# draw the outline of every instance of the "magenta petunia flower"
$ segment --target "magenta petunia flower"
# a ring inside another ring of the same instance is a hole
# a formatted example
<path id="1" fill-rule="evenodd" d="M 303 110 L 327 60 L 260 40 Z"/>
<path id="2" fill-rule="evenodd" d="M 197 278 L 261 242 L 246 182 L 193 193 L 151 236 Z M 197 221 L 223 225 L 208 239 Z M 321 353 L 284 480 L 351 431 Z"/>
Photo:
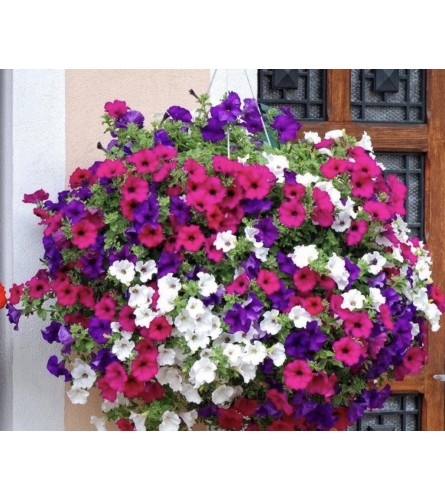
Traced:
<path id="1" fill-rule="evenodd" d="M 343 362 L 347 366 L 352 366 L 358 363 L 361 357 L 365 353 L 363 347 L 356 341 L 349 337 L 344 337 L 334 343 L 333 346 L 335 360 Z"/>
<path id="2" fill-rule="evenodd" d="M 296 360 L 286 364 L 283 370 L 284 383 L 287 387 L 291 389 L 298 390 L 304 389 L 308 386 L 312 379 L 313 375 L 312 370 L 304 360 Z"/>
<path id="3" fill-rule="evenodd" d="M 306 218 L 306 212 L 304 207 L 299 201 L 295 200 L 290 200 L 282 203 L 278 210 L 279 215 L 279 219 L 285 226 L 298 228 L 302 225 Z"/>

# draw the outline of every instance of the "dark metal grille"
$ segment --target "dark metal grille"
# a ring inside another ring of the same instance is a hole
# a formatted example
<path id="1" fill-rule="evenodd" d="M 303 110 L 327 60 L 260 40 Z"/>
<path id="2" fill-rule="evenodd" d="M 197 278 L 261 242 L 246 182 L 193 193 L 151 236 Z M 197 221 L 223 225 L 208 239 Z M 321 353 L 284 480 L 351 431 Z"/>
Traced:
<path id="1" fill-rule="evenodd" d="M 390 397 L 385 403 L 383 408 L 366 412 L 362 419 L 348 429 L 351 431 L 417 431 L 421 430 L 421 411 L 422 397 L 418 394 L 407 394 L 403 395 L 399 394 Z"/>
<path id="2" fill-rule="evenodd" d="M 417 236 L 422 239 L 424 238 L 424 155 L 413 153 L 376 153 L 376 160 L 386 166 L 385 175 L 394 174 L 407 186 L 406 209 L 406 216 L 404 217 L 411 231 L 411 236 Z"/>
<path id="3" fill-rule="evenodd" d="M 416 69 L 383 70 L 353 69 L 351 73 L 351 113 L 353 121 L 384 122 L 421 123 L 425 122 L 425 70 Z"/>
<path id="4" fill-rule="evenodd" d="M 258 72 L 258 102 L 272 107 L 281 106 L 290 106 L 297 117 L 302 120 L 323 121 L 326 117 L 326 70 L 316 69 L 300 69 L 286 70 L 260 69 Z"/>

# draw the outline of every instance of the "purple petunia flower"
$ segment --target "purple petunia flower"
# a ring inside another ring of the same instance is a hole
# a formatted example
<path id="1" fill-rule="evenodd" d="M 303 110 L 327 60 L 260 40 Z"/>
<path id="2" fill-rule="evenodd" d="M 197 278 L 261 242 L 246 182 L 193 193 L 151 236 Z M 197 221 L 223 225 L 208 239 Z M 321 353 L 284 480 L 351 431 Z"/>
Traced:
<path id="1" fill-rule="evenodd" d="M 350 422 L 354 423 L 361 418 L 362 418 L 369 405 L 369 395 L 365 391 L 361 396 L 350 403 L 347 412 L 347 417 Z"/>
<path id="2" fill-rule="evenodd" d="M 109 264 L 112 265 L 115 261 L 126 260 L 130 261 L 135 265 L 138 259 L 131 251 L 129 245 L 124 245 L 119 251 L 111 250 L 109 256 Z"/>
<path id="3" fill-rule="evenodd" d="M 294 263 L 291 257 L 289 257 L 285 254 L 281 252 L 278 252 L 276 258 L 280 271 L 291 276 L 293 276 L 297 270 L 298 269 L 296 265 Z"/>
<path id="4" fill-rule="evenodd" d="M 311 412 L 307 413 L 306 417 L 309 422 L 315 424 L 318 430 L 329 430 L 335 425 L 336 419 L 333 414 L 333 410 L 332 406 L 324 404 L 318 404 Z"/>
<path id="5" fill-rule="evenodd" d="M 248 258 L 245 262 L 241 264 L 241 267 L 243 267 L 249 279 L 255 279 L 258 275 L 261 265 L 261 261 L 256 257 L 254 253 L 251 253 Z"/>
<path id="6" fill-rule="evenodd" d="M 267 199 L 261 200 L 254 199 L 252 200 L 242 200 L 242 207 L 245 213 L 252 215 L 258 215 L 262 211 L 269 211 L 272 207 L 272 201 Z"/>
<path id="7" fill-rule="evenodd" d="M 52 321 L 45 329 L 41 330 L 42 335 L 43 339 L 49 343 L 58 342 L 60 342 L 58 335 L 59 330 L 63 326 L 59 323 L 54 321 Z"/>
<path id="8" fill-rule="evenodd" d="M 133 214 L 136 220 L 140 227 L 147 225 L 156 225 L 158 221 L 159 213 L 159 206 L 156 195 L 150 195 L 147 200 L 143 202 L 138 204 L 133 210 Z"/>
<path id="9" fill-rule="evenodd" d="M 59 362 L 57 356 L 53 355 L 48 359 L 47 366 L 47 370 L 53 375 L 57 377 L 64 376 L 66 382 L 67 382 L 73 379 L 69 371 L 65 367 L 65 359 Z"/>
<path id="10" fill-rule="evenodd" d="M 74 339 L 70 332 L 69 328 L 65 326 L 62 325 L 59 329 L 58 334 L 58 338 L 59 342 L 63 345 L 63 347 L 61 351 L 63 354 L 69 354 L 71 351 L 71 347 L 74 343 Z"/>
<path id="11" fill-rule="evenodd" d="M 113 362 L 118 360 L 116 356 L 107 348 L 103 348 L 93 355 L 92 359 L 90 363 L 91 367 L 95 370 L 99 372 L 105 372 L 106 367 Z"/>
<path id="12" fill-rule="evenodd" d="M 187 123 L 191 123 L 192 121 L 192 116 L 189 110 L 186 109 L 179 106 L 170 106 L 172 107 L 168 108 L 167 113 L 173 121 L 181 121 Z"/>
<path id="13" fill-rule="evenodd" d="M 241 102 L 239 96 L 234 92 L 230 92 L 226 99 L 218 105 L 211 108 L 210 111 L 212 118 L 216 119 L 221 122 L 234 122 L 241 113 Z"/>
<path id="14" fill-rule="evenodd" d="M 105 271 L 103 266 L 104 258 L 102 254 L 95 252 L 87 252 L 80 257 L 81 269 L 83 274 L 87 277 L 91 279 L 96 279 L 100 277 Z"/>
<path id="15" fill-rule="evenodd" d="M 251 324 L 251 320 L 247 318 L 247 314 L 243 307 L 239 303 L 235 303 L 229 311 L 225 315 L 224 320 L 230 327 L 230 333 L 234 334 L 235 333 L 241 331 L 247 333 L 250 328 Z"/>
<path id="16" fill-rule="evenodd" d="M 73 223 L 77 223 L 81 221 L 86 214 L 85 206 L 82 202 L 75 200 L 71 200 L 62 210 L 64 215 Z"/>
<path id="17" fill-rule="evenodd" d="M 247 299 L 242 305 L 242 306 L 246 312 L 247 318 L 253 321 L 258 321 L 261 315 L 261 311 L 264 309 L 264 305 L 254 292 L 250 292 Z"/>
<path id="18" fill-rule="evenodd" d="M 314 401 L 308 401 L 305 397 L 304 391 L 296 391 L 293 399 L 294 413 L 295 418 L 300 418 L 306 415 L 312 411 L 317 407 L 317 403 Z"/>
<path id="19" fill-rule="evenodd" d="M 281 110 L 283 114 L 276 116 L 271 126 L 274 129 L 278 132 L 279 141 L 283 143 L 296 140 L 298 131 L 301 128 L 302 124 L 297 121 L 294 116 L 290 108 L 291 107 L 282 107 Z"/>
<path id="20" fill-rule="evenodd" d="M 10 323 L 15 325 L 14 328 L 15 331 L 18 331 L 18 326 L 19 322 L 22 312 L 21 310 L 17 309 L 11 304 L 7 304 L 6 306 L 8 319 Z"/>
<path id="21" fill-rule="evenodd" d="M 104 336 L 110 334 L 111 334 L 111 322 L 97 317 L 93 317 L 90 322 L 89 328 L 88 330 L 90 335 L 96 342 L 101 344 L 106 343 L 108 339 Z"/>
<path id="22" fill-rule="evenodd" d="M 272 217 L 267 217 L 260 220 L 254 227 L 260 231 L 255 237 L 256 242 L 263 242 L 265 247 L 271 247 L 278 238 L 279 233 L 278 230 L 274 224 Z"/>
<path id="23" fill-rule="evenodd" d="M 346 269 L 349 273 L 348 282 L 348 286 L 350 287 L 358 277 L 360 274 L 360 268 L 355 264 L 347 258 L 344 259 Z"/>
<path id="24" fill-rule="evenodd" d="M 319 327 L 317 321 L 312 321 L 307 324 L 306 328 L 297 330 L 290 333 L 286 338 L 284 344 L 286 354 L 292 358 L 301 359 L 305 359 L 310 351 L 318 351 L 322 346 L 326 340 L 326 337 Z"/>
<path id="25" fill-rule="evenodd" d="M 222 288 L 218 288 L 216 292 L 212 294 L 211 294 L 207 297 L 202 297 L 202 301 L 206 307 L 218 305 L 222 302 L 222 299 L 224 295 L 224 292 Z"/>
<path id="26" fill-rule="evenodd" d="M 244 101 L 244 105 L 242 113 L 242 124 L 248 131 L 248 132 L 253 134 L 259 132 L 263 129 L 263 126 L 260 113 L 258 109 L 258 105 L 256 100 L 251 98 L 245 98 Z"/>
<path id="27" fill-rule="evenodd" d="M 133 123 L 141 129 L 144 123 L 144 116 L 140 112 L 135 110 L 131 110 L 126 113 L 120 117 L 116 120 L 115 125 L 118 128 L 127 128 L 129 124 Z"/>
<path id="28" fill-rule="evenodd" d="M 168 274 L 171 273 L 175 274 L 178 270 L 180 266 L 180 261 L 178 255 L 174 253 L 164 251 L 161 255 L 157 262 L 157 267 L 158 271 L 157 275 L 159 279 Z"/>
<path id="29" fill-rule="evenodd" d="M 176 220 L 181 224 L 185 224 L 190 221 L 191 217 L 190 207 L 188 207 L 186 203 L 178 196 L 172 196 L 170 199 L 170 213 L 175 216 Z"/>
<path id="30" fill-rule="evenodd" d="M 167 146 L 174 147 L 174 143 L 173 142 L 166 131 L 167 130 L 161 129 L 160 129 L 155 132 L 153 137 L 155 146 L 156 145 L 163 145 Z"/>
<path id="31" fill-rule="evenodd" d="M 268 297 L 271 302 L 272 308 L 277 309 L 280 311 L 284 311 L 288 310 L 290 298 L 294 295 L 295 292 L 285 286 L 284 282 L 280 279 L 280 288 L 278 291 L 271 294 Z"/>
<path id="32" fill-rule="evenodd" d="M 210 142 L 217 142 L 225 138 L 225 133 L 223 127 L 226 123 L 214 118 L 209 118 L 207 125 L 201 128 L 201 133 L 204 140 Z"/>

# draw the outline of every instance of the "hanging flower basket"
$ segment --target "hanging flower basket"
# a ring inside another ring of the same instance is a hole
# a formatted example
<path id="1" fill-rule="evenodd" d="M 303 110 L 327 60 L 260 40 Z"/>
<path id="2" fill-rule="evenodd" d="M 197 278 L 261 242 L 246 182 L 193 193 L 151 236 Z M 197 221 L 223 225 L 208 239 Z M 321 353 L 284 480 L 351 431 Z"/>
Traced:
<path id="1" fill-rule="evenodd" d="M 445 302 L 443 294 L 431 282 L 430 257 L 424 243 L 411 237 L 404 221 L 406 188 L 394 175 L 384 176 L 384 166 L 376 162 L 368 135 L 358 142 L 343 131 L 329 132 L 323 139 L 309 131 L 298 141 L 299 124 L 289 108 L 269 109 L 262 117 L 255 99 L 241 99 L 231 91 L 219 105 L 211 107 L 207 96 L 197 97 L 199 106 L 194 115 L 179 106 L 170 107 L 161 122 L 146 130 L 143 116 L 120 101 L 106 103 L 104 122 L 113 139 L 104 150 L 106 157 L 86 169 L 77 168 L 70 177 L 70 187 L 51 202 L 44 190 L 25 196 L 43 225 L 44 268 L 23 285 L 12 286 L 8 317 L 17 325 L 21 314 L 36 314 L 51 321 L 42 332 L 45 341 L 60 344 L 61 355 L 50 357 L 47 370 L 71 384 L 67 394 L 74 404 L 86 404 L 91 387 L 101 390 L 104 416 L 91 418 L 100 430 L 106 421 L 114 421 L 121 430 L 189 430 L 199 421 L 212 430 L 344 430 L 362 417 L 364 410 L 381 407 L 391 391 L 382 381 L 418 372 L 427 359 L 425 342 L 428 322 L 437 331 Z"/>

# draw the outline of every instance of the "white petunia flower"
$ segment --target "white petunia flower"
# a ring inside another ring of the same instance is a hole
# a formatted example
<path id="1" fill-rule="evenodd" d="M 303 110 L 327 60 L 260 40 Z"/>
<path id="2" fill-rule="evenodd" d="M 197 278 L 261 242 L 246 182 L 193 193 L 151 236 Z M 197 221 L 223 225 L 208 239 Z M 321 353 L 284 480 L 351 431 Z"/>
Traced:
<path id="1" fill-rule="evenodd" d="M 143 285 L 136 285 L 129 288 L 129 296 L 128 305 L 133 308 L 145 305 L 151 305 L 152 299 L 155 292 L 153 288 Z"/>
<path id="2" fill-rule="evenodd" d="M 370 287 L 369 289 L 369 293 L 371 301 L 372 306 L 378 311 L 379 311 L 380 306 L 386 303 L 386 299 L 383 296 L 380 290 L 381 289 Z"/>
<path id="3" fill-rule="evenodd" d="M 296 179 L 298 183 L 303 185 L 303 186 L 307 187 L 316 182 L 319 181 L 320 177 L 316 176 L 313 175 L 307 172 L 308 173 L 302 174 L 297 174 Z"/>
<path id="4" fill-rule="evenodd" d="M 135 309 L 134 313 L 135 317 L 135 323 L 137 326 L 144 327 L 148 328 L 151 322 L 156 316 L 156 313 L 148 305 L 144 305 Z"/>
<path id="5" fill-rule="evenodd" d="M 275 343 L 272 347 L 268 349 L 268 357 L 272 359 L 274 365 L 278 367 L 283 365 L 286 359 L 285 348 L 284 350 L 284 345 L 280 343 Z"/>
<path id="6" fill-rule="evenodd" d="M 182 386 L 181 393 L 189 403 L 193 403 L 200 404 L 202 401 L 202 399 L 197 389 L 196 389 L 190 384 L 184 383 Z"/>
<path id="7" fill-rule="evenodd" d="M 335 217 L 334 221 L 331 227 L 334 231 L 341 232 L 343 232 L 350 228 L 351 224 L 351 219 L 348 213 L 344 211 L 340 211 Z"/>
<path id="8" fill-rule="evenodd" d="M 190 297 L 187 304 L 186 309 L 187 313 L 189 314 L 191 318 L 196 319 L 197 316 L 203 314 L 204 312 L 204 306 L 203 302 L 199 299 L 192 297 Z"/>
<path id="9" fill-rule="evenodd" d="M 179 415 L 187 427 L 188 431 L 191 431 L 198 417 L 198 413 L 197 410 L 190 410 L 192 411 L 184 412 L 180 413 Z"/>
<path id="10" fill-rule="evenodd" d="M 138 414 L 132 411 L 131 411 L 129 419 L 132 420 L 135 426 L 135 430 L 138 431 L 146 431 L 145 423 L 146 419 L 145 415 Z"/>
<path id="11" fill-rule="evenodd" d="M 212 393 L 212 402 L 217 405 L 223 405 L 223 404 L 231 402 L 233 396 L 235 392 L 234 388 L 224 384 L 215 389 Z"/>
<path id="12" fill-rule="evenodd" d="M 133 263 L 125 259 L 121 261 L 115 261 L 112 265 L 108 270 L 109 274 L 116 278 L 119 281 L 129 287 L 131 283 L 135 277 L 135 267 Z"/>
<path id="13" fill-rule="evenodd" d="M 379 252 L 373 251 L 375 252 L 365 254 L 361 259 L 368 264 L 369 268 L 369 272 L 374 275 L 380 273 L 386 263 L 386 258 L 382 256 Z"/>
<path id="14" fill-rule="evenodd" d="M 110 326 L 113 333 L 116 333 L 120 332 L 121 327 L 119 323 L 120 322 L 111 322 Z"/>
<path id="15" fill-rule="evenodd" d="M 356 309 L 362 309 L 365 301 L 365 297 L 360 291 L 355 289 L 352 289 L 342 294 L 343 301 L 341 305 L 341 309 L 348 309 L 352 311 Z"/>
<path id="16" fill-rule="evenodd" d="M 90 423 L 95 426 L 97 431 L 107 431 L 105 424 L 105 420 L 96 416 L 92 415 L 90 419 Z"/>
<path id="17" fill-rule="evenodd" d="M 204 333 L 209 336 L 209 332 L 212 328 L 213 320 L 213 315 L 208 309 L 204 309 L 203 313 L 198 314 L 195 319 L 195 332 Z"/>
<path id="18" fill-rule="evenodd" d="M 229 360 L 229 362 L 231 366 L 235 366 L 239 364 L 242 358 L 242 349 L 240 345 L 238 344 L 232 343 L 228 343 L 224 348 L 223 353 Z"/>
<path id="19" fill-rule="evenodd" d="M 218 288 L 218 286 L 213 275 L 206 273 L 202 272 L 198 272 L 197 275 L 199 279 L 198 284 L 199 288 L 199 292 L 202 296 L 207 297 L 216 292 Z"/>
<path id="20" fill-rule="evenodd" d="M 67 393 L 68 396 L 70 400 L 73 404 L 86 404 L 88 399 L 89 393 L 88 391 L 79 387 L 72 387 Z"/>
<path id="21" fill-rule="evenodd" d="M 431 277 L 431 272 L 430 265 L 424 260 L 419 259 L 417 263 L 415 265 L 415 270 L 420 280 L 429 280 Z"/>
<path id="22" fill-rule="evenodd" d="M 312 245 L 306 245 L 295 246 L 293 253 L 288 255 L 292 260 L 296 266 L 301 268 L 307 266 L 318 258 L 319 254 L 316 245 L 310 244 Z"/>
<path id="23" fill-rule="evenodd" d="M 245 227 L 245 235 L 247 240 L 253 244 L 255 248 L 260 248 L 264 246 L 263 242 L 261 241 L 256 241 L 255 236 L 260 233 L 259 229 L 252 227 Z"/>
<path id="24" fill-rule="evenodd" d="M 165 314 L 170 312 L 174 310 L 176 297 L 160 296 L 158 299 L 156 306 L 158 311 L 162 314 Z"/>
<path id="25" fill-rule="evenodd" d="M 356 147 L 357 146 L 361 147 L 367 151 L 372 152 L 373 152 L 373 148 L 370 136 L 368 135 L 366 131 L 364 131 L 362 135 L 362 136 L 361 140 L 356 143 Z"/>
<path id="26" fill-rule="evenodd" d="M 308 323 L 313 320 L 312 316 L 301 306 L 298 305 L 293 307 L 289 313 L 289 318 L 293 321 L 296 328 L 305 328 Z"/>
<path id="27" fill-rule="evenodd" d="M 344 259 L 341 258 L 334 253 L 329 259 L 327 264 L 327 268 L 329 271 L 329 276 L 336 282 L 339 289 L 344 290 L 348 284 L 349 273 L 346 268 Z"/>
<path id="28" fill-rule="evenodd" d="M 178 431 L 181 421 L 179 416 L 175 413 L 170 411 L 165 411 L 162 417 L 162 422 L 159 426 L 159 431 Z"/>
<path id="29" fill-rule="evenodd" d="M 222 333 L 221 322 L 220 318 L 217 316 L 212 314 L 211 317 L 211 327 L 208 333 L 208 334 L 212 340 L 214 340 L 218 338 Z"/>
<path id="30" fill-rule="evenodd" d="M 97 377 L 95 371 L 86 363 L 80 359 L 76 358 L 73 364 L 73 368 L 71 372 L 73 379 L 73 388 L 85 389 L 89 389 L 93 386 L 95 381 Z"/>
<path id="31" fill-rule="evenodd" d="M 256 366 L 262 362 L 265 358 L 267 354 L 266 347 L 262 343 L 258 341 L 254 341 L 253 343 L 246 344 L 242 358 L 244 362 L 252 364 Z"/>
<path id="32" fill-rule="evenodd" d="M 170 365 L 170 366 L 174 364 L 175 360 L 175 353 L 174 349 L 166 348 L 162 343 L 158 348 L 158 352 L 157 361 L 160 367 L 161 366 Z"/>
<path id="33" fill-rule="evenodd" d="M 278 320 L 280 314 L 278 310 L 273 309 L 264 313 L 264 319 L 260 322 L 260 329 L 270 334 L 275 335 L 281 330 L 281 325 Z"/>
<path id="34" fill-rule="evenodd" d="M 321 139 L 318 133 L 316 132 L 309 131 L 304 133 L 304 139 L 308 142 L 312 143 L 313 144 L 317 144 L 321 142 Z"/>
<path id="35" fill-rule="evenodd" d="M 117 393 L 117 397 L 115 401 L 113 402 L 107 401 L 109 400 L 104 400 L 101 406 L 102 412 L 107 413 L 113 409 L 114 409 L 120 406 L 128 406 L 129 404 L 129 400 L 121 393 Z"/>
<path id="36" fill-rule="evenodd" d="M 194 363 L 190 371 L 190 378 L 193 383 L 195 388 L 199 388 L 205 383 L 210 383 L 215 380 L 216 372 L 216 365 L 210 359 L 206 358 L 202 358 Z"/>
<path id="37" fill-rule="evenodd" d="M 242 363 L 233 368 L 243 377 L 244 383 L 248 383 L 253 380 L 255 379 L 257 368 L 254 364 L 248 363 Z"/>
<path id="38" fill-rule="evenodd" d="M 135 268 L 138 273 L 139 273 L 141 282 L 145 283 L 146 282 L 151 279 L 153 275 L 157 273 L 157 268 L 156 264 L 154 260 L 150 260 L 146 262 L 138 261 L 136 264 Z"/>
<path id="39" fill-rule="evenodd" d="M 188 346 L 192 352 L 196 352 L 199 349 L 203 349 L 208 346 L 210 342 L 210 338 L 208 336 L 205 332 L 200 332 L 195 331 L 191 332 L 184 333 L 184 337 L 187 342 Z"/>
<path id="40" fill-rule="evenodd" d="M 179 332 L 184 333 L 189 332 L 193 332 L 195 327 L 195 321 L 185 309 L 179 313 L 176 317 L 174 321 L 174 323 Z"/>
<path id="41" fill-rule="evenodd" d="M 161 366 L 156 376 L 156 378 L 161 385 L 168 385 L 173 391 L 177 392 L 181 390 L 182 386 L 183 378 L 181 373 L 179 369 L 175 367 L 165 366 Z"/>
<path id="42" fill-rule="evenodd" d="M 213 244 L 217 250 L 222 250 L 225 254 L 236 247 L 237 238 L 230 229 L 229 231 L 218 232 L 216 238 Z"/>
<path id="43" fill-rule="evenodd" d="M 182 287 L 179 278 L 174 277 L 172 273 L 168 273 L 168 274 L 164 276 L 158 280 L 158 289 L 160 297 L 176 298 L 178 294 Z"/>
<path id="44" fill-rule="evenodd" d="M 269 170 L 273 173 L 277 180 L 278 184 L 284 183 L 285 178 L 284 174 L 285 170 L 289 169 L 289 163 L 286 157 L 282 155 L 278 155 L 268 154 L 263 151 L 263 155 L 267 161 L 267 166 Z"/>
<path id="45" fill-rule="evenodd" d="M 337 129 L 326 132 L 324 138 L 327 139 L 331 139 L 335 140 L 340 138 L 343 137 L 343 130 Z"/>
<path id="46" fill-rule="evenodd" d="M 257 248 L 259 247 L 254 247 L 253 252 L 254 250 L 255 255 L 260 261 L 265 262 L 267 259 L 268 254 L 270 250 L 270 248 L 265 247 Z"/>
<path id="47" fill-rule="evenodd" d="M 112 353 L 115 354 L 120 361 L 124 361 L 130 357 L 135 347 L 135 343 L 131 339 L 132 334 L 128 332 L 122 332 L 122 338 L 115 341 L 112 348 Z"/>

